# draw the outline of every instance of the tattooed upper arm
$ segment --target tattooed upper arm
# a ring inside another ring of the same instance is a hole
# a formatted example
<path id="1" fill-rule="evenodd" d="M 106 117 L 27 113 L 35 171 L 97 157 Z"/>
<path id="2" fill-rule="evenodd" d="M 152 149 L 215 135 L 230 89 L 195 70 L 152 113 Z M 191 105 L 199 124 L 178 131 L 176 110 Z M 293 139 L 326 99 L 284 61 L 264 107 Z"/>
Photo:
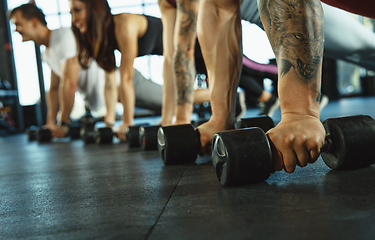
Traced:
<path id="1" fill-rule="evenodd" d="M 268 26 L 267 33 L 272 46 L 281 69 L 280 76 L 288 73 L 292 67 L 296 70 L 299 75 L 308 82 L 312 79 L 319 69 L 323 52 L 324 38 L 324 19 L 321 5 L 319 0 L 259 0 L 259 10 L 261 15 L 262 21 L 265 21 L 264 25 Z"/>

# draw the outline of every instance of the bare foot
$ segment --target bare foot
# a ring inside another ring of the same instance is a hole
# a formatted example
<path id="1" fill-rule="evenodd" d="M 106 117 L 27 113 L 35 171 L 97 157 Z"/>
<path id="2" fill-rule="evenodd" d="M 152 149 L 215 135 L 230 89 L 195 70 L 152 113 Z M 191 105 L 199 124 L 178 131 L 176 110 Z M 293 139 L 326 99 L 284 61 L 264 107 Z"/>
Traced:
<path id="1" fill-rule="evenodd" d="M 124 124 L 123 124 L 121 125 L 117 128 L 117 129 L 115 133 L 117 138 L 122 141 L 125 141 L 126 139 L 126 134 L 125 136 L 126 128 L 129 126 Z"/>
<path id="2" fill-rule="evenodd" d="M 210 120 L 207 122 L 202 124 L 196 128 L 200 136 L 200 143 L 201 145 L 198 152 L 200 156 L 208 155 L 211 154 L 211 147 L 213 136 L 218 132 L 230 129 L 234 129 L 234 125 L 228 126 L 229 127 L 221 126 L 213 122 L 214 121 Z"/>

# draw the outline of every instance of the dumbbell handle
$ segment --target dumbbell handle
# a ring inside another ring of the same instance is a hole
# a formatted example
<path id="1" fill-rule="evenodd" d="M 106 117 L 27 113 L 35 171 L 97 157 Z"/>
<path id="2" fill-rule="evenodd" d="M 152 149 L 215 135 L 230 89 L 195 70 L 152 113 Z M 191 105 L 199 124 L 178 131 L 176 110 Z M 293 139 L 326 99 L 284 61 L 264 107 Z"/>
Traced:
<path id="1" fill-rule="evenodd" d="M 328 133 L 325 138 L 325 140 L 324 145 L 320 148 L 320 152 L 330 152 L 331 150 L 332 144 L 332 140 L 330 135 Z"/>

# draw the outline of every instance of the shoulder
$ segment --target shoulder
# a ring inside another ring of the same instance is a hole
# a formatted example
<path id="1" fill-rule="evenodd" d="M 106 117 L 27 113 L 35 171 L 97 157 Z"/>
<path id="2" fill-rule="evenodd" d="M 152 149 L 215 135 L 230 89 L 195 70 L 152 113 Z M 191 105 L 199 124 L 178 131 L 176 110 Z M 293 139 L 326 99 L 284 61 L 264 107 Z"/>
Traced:
<path id="1" fill-rule="evenodd" d="M 114 15 L 113 19 L 114 19 L 115 30 L 115 34 L 117 35 L 130 34 L 134 34 L 134 36 L 138 36 L 139 38 L 140 33 L 145 32 L 146 29 L 147 31 L 147 18 L 143 15 L 128 13 L 122 13 L 120 14 Z"/>
<path id="2" fill-rule="evenodd" d="M 56 29 L 51 32 L 53 36 L 60 39 L 67 36 L 69 37 L 70 36 L 74 36 L 72 29 L 67 27 L 61 27 L 63 28 Z"/>
<path id="3" fill-rule="evenodd" d="M 53 30 L 52 29 L 51 36 L 51 42 L 61 42 L 65 43 L 70 44 L 71 41 L 75 41 L 74 34 L 71 28 L 63 27 L 65 28 L 61 28 Z"/>
<path id="4" fill-rule="evenodd" d="M 117 27 L 128 27 L 135 24 L 138 20 L 139 22 L 139 15 L 130 13 L 120 13 L 122 14 L 113 15 L 113 20 L 116 28 Z"/>

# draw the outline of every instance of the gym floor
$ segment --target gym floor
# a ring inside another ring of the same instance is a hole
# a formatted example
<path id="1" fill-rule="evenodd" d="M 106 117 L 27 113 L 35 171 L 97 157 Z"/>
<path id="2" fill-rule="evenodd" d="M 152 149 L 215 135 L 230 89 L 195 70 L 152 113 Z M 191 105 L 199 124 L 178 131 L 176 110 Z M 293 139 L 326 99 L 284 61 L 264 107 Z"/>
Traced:
<path id="1" fill-rule="evenodd" d="M 137 149 L 129 149 L 126 143 L 117 143 L 109 145 L 85 145 L 79 140 L 74 141 L 64 140 L 43 144 L 28 141 L 24 133 L 0 138 L 0 239 L 223 239 L 338 239 L 342 240 L 364 239 L 373 240 L 375 236 L 375 170 L 374 166 L 350 171 L 331 171 L 321 159 L 305 168 L 299 168 L 292 174 L 277 172 L 264 182 L 256 184 L 237 187 L 221 187 L 214 173 L 210 157 L 199 158 L 196 163 L 176 166 L 164 166 L 157 151 L 141 151 Z M 366 114 L 375 117 L 375 97 L 357 97 L 331 101 L 321 114 L 322 119 L 347 115 Z M 246 117 L 255 116 L 257 110 L 249 109 Z M 276 122 L 281 119 L 277 111 L 274 118 Z M 158 121 L 154 119 L 139 119 L 138 121 Z"/>

